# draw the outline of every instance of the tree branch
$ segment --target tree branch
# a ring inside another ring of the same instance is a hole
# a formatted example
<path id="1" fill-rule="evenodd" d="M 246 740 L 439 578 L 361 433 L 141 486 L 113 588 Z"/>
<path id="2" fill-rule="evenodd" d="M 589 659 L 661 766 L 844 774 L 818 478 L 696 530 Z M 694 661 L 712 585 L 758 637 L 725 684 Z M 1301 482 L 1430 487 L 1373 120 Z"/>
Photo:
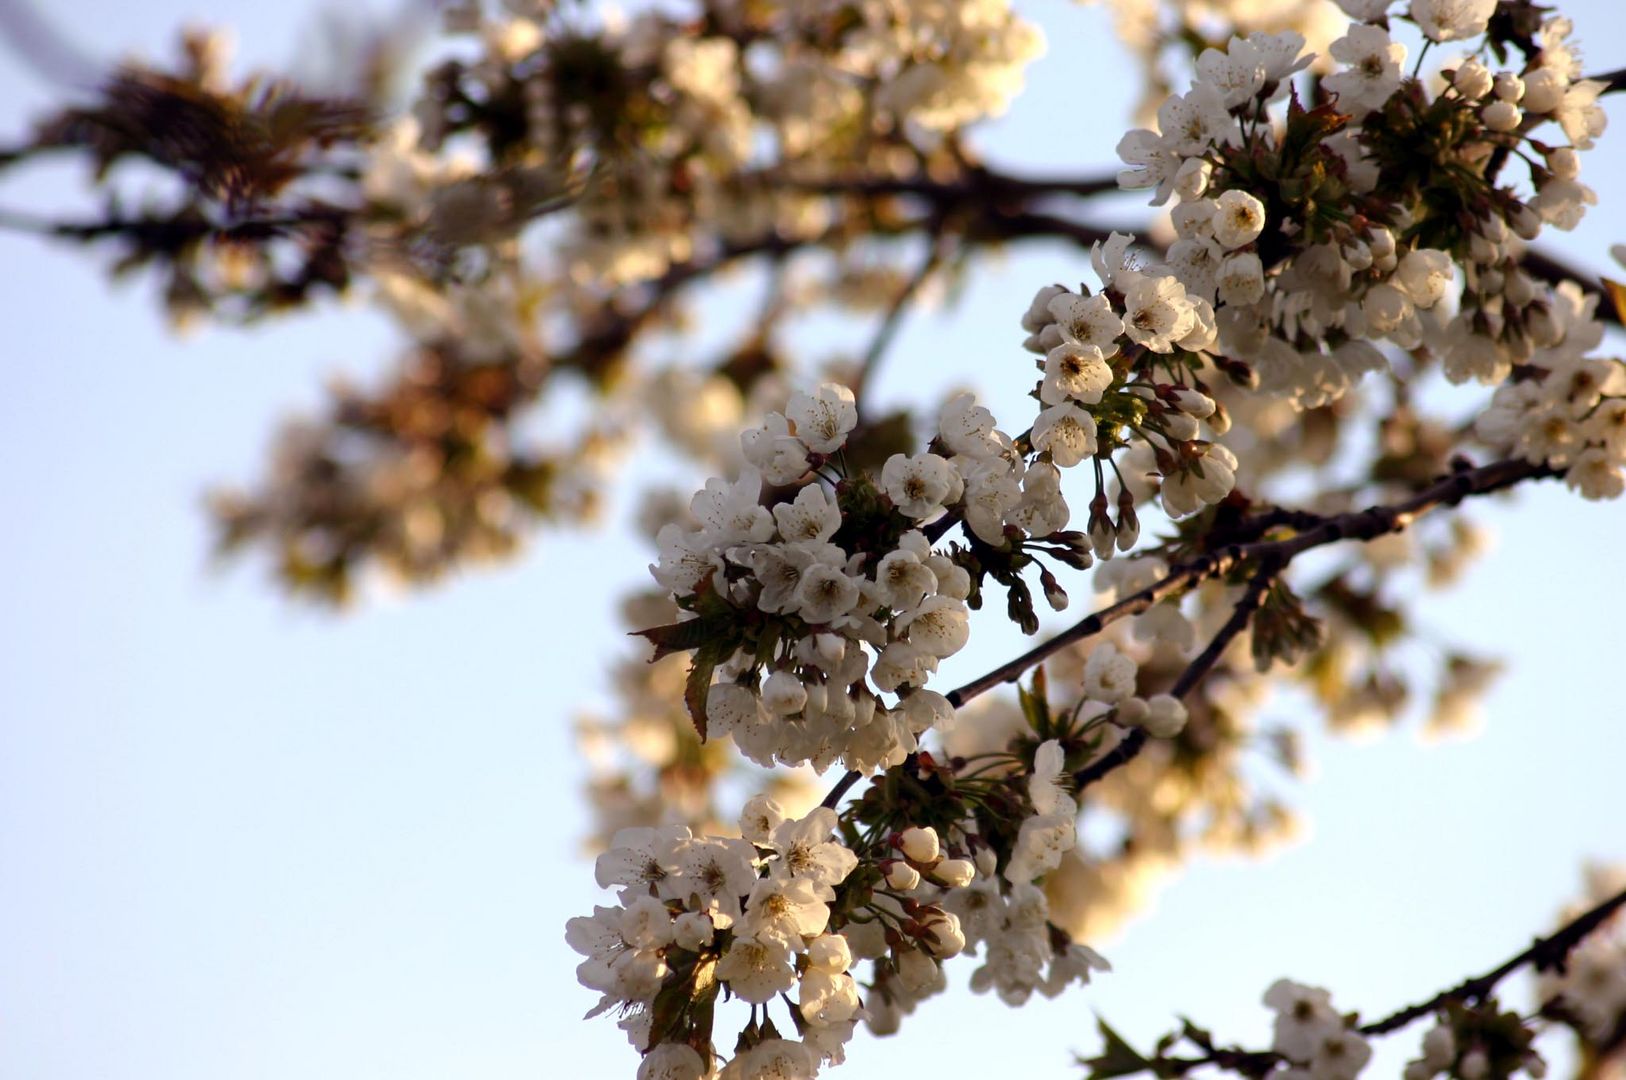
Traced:
<path id="1" fill-rule="evenodd" d="M 952 704 L 961 705 L 1000 683 L 1015 681 L 1033 666 L 1071 644 L 1100 632 L 1105 626 L 1125 616 L 1142 612 L 1176 589 L 1222 575 L 1243 563 L 1279 560 L 1282 567 L 1304 551 L 1345 540 L 1367 541 L 1408 527 L 1418 517 L 1439 506 L 1454 506 L 1470 496 L 1493 493 L 1525 480 L 1558 476 L 1556 469 L 1521 460 L 1505 460 L 1475 468 L 1463 468 L 1440 479 L 1403 500 L 1343 514 L 1319 517 L 1319 523 L 1286 539 L 1235 545 L 1176 564 L 1161 580 L 1088 617 L 1054 637 L 947 695 Z"/>
<path id="2" fill-rule="evenodd" d="M 1112 623 L 1146 610 L 1172 592 L 1221 576 L 1240 565 L 1255 563 L 1258 568 L 1227 624 L 1177 680 L 1170 692 L 1182 697 L 1197 686 L 1257 610 L 1270 583 L 1299 553 L 1345 540 L 1367 541 L 1404 529 L 1423 514 L 1443 506 L 1455 506 L 1467 498 L 1503 490 L 1525 480 L 1560 476 L 1560 471 L 1516 458 L 1476 467 L 1465 466 L 1399 501 L 1332 516 L 1295 515 L 1295 520 L 1308 527 L 1287 539 L 1234 545 L 1175 564 L 1159 581 L 1090 615 L 1060 633 L 945 695 L 956 709 L 1002 683 L 1016 681 L 1031 668 L 1070 645 L 1099 633 Z M 1096 781 L 1138 754 L 1147 737 L 1137 728 L 1107 755 L 1074 775 L 1079 788 Z M 831 807 L 861 777 L 855 771 L 846 773 L 823 803 Z"/>
<path id="3" fill-rule="evenodd" d="M 1530 947 L 1492 970 L 1384 1018 L 1355 1028 L 1360 1035 L 1371 1037 L 1387 1035 L 1454 1002 L 1482 1004 L 1504 978 L 1528 964 L 1538 971 L 1562 970 L 1571 950 L 1626 905 L 1626 889 L 1573 919 L 1548 937 L 1536 939 Z M 1247 1076 L 1264 1076 L 1288 1059 L 1275 1050 L 1248 1050 L 1239 1046 L 1213 1047 L 1198 1057 L 1164 1057 L 1161 1053 L 1147 1062 L 1147 1070 L 1161 1075 L 1183 1076 L 1201 1067 L 1210 1065 Z"/>
<path id="4" fill-rule="evenodd" d="M 1381 1035 L 1397 1030 L 1453 1001 L 1483 1002 L 1504 978 L 1528 964 L 1538 972 L 1553 970 L 1562 972 L 1570 952 L 1588 935 L 1626 905 L 1626 890 L 1622 890 L 1569 922 L 1548 937 L 1536 939 L 1530 947 L 1484 974 L 1470 978 L 1453 988 L 1443 991 L 1424 1002 L 1407 1007 L 1380 1020 L 1361 1026 L 1358 1030 L 1365 1036 Z"/>
<path id="5" fill-rule="evenodd" d="M 1261 562 L 1227 621 L 1198 656 L 1184 669 L 1168 692 L 1173 696 L 1182 699 L 1199 685 L 1218 662 L 1233 641 L 1245 630 L 1264 603 L 1270 587 L 1286 564 L 1287 559 L 1277 556 L 1265 556 Z M 1074 774 L 1075 787 L 1080 791 L 1136 757 L 1144 747 L 1148 738 L 1144 729 L 1137 727 L 1109 751 Z"/>

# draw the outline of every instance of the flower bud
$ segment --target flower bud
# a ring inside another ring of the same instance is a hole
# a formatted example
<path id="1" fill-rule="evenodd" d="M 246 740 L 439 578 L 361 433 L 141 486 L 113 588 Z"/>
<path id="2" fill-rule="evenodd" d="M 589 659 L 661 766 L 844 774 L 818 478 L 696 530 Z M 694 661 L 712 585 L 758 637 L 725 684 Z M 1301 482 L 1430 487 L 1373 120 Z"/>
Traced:
<path id="1" fill-rule="evenodd" d="M 921 877 L 918 871 L 906 862 L 896 860 L 886 872 L 885 879 L 889 887 L 897 891 L 906 892 L 913 890 L 919 885 Z"/>
<path id="2" fill-rule="evenodd" d="M 1431 1072 L 1439 1071 L 1447 1068 L 1456 1057 L 1456 1047 L 1454 1033 L 1450 1027 L 1441 1025 L 1428 1030 L 1422 1038 L 1422 1048 L 1423 1062 L 1430 1067 Z"/>
<path id="3" fill-rule="evenodd" d="M 1522 111 L 1514 103 L 1504 100 L 1498 100 L 1488 105 L 1482 110 L 1481 117 L 1487 128 L 1494 132 L 1503 133 L 1511 132 L 1518 128 L 1523 119 Z"/>
<path id="4" fill-rule="evenodd" d="M 1053 611 L 1061 612 L 1066 610 L 1070 602 L 1069 596 L 1056 577 L 1052 574 L 1046 572 L 1041 575 L 1041 584 L 1044 596 L 1047 603 Z"/>
<path id="5" fill-rule="evenodd" d="M 959 954 L 965 947 L 966 942 L 957 915 L 939 910 L 933 910 L 921 920 L 923 927 L 935 937 L 935 942 L 929 941 L 925 944 L 932 955 L 939 959 L 947 959 Z"/>
<path id="6" fill-rule="evenodd" d="M 1172 738 L 1182 732 L 1187 720 L 1187 710 L 1180 700 L 1168 694 L 1157 694 L 1147 700 L 1148 713 L 1140 723 L 1150 736 L 1158 738 Z"/>
<path id="7" fill-rule="evenodd" d="M 953 888 L 962 888 L 971 884 L 976 878 L 976 868 L 969 859 L 944 859 L 931 869 L 932 879 L 942 885 Z"/>
<path id="8" fill-rule="evenodd" d="M 918 863 L 928 864 L 934 862 L 939 858 L 940 846 L 938 835 L 932 827 L 910 827 L 901 833 L 899 841 L 901 850 L 908 859 Z"/>
<path id="9" fill-rule="evenodd" d="M 835 973 L 844 972 L 852 965 L 852 954 L 848 942 L 839 934 L 825 934 L 815 939 L 808 945 L 807 954 L 810 967 Z"/>
<path id="10" fill-rule="evenodd" d="M 1149 706 L 1145 699 L 1137 697 L 1130 697 L 1118 705 L 1116 713 L 1116 719 L 1119 724 L 1126 726 L 1138 726 L 1144 721 L 1149 712 Z"/>
<path id="11" fill-rule="evenodd" d="M 1510 216 L 1510 222 L 1516 235 L 1525 240 L 1533 240 L 1538 236 L 1541 230 L 1541 220 L 1538 214 L 1527 205 L 1520 204 L 1515 206 Z"/>
<path id="12" fill-rule="evenodd" d="M 1516 269 L 1508 273 L 1502 291 L 1508 302 L 1513 305 L 1521 308 L 1530 304 L 1537 295 L 1537 289 L 1532 279 L 1522 271 Z"/>
<path id="13" fill-rule="evenodd" d="M 1460 64 L 1451 78 L 1452 86 L 1467 99 L 1476 100 L 1483 97 L 1490 92 L 1494 84 L 1493 76 L 1487 67 L 1476 58 L 1469 58 Z"/>
<path id="14" fill-rule="evenodd" d="M 1214 413 L 1217 404 L 1211 398 L 1195 390 L 1181 387 L 1173 391 L 1173 397 L 1183 412 L 1198 419 L 1205 419 Z"/>
<path id="15" fill-rule="evenodd" d="M 1129 552 L 1138 541 L 1140 533 L 1140 523 L 1131 503 L 1126 507 L 1120 499 L 1120 516 L 1116 531 L 1118 551 Z"/>
<path id="16" fill-rule="evenodd" d="M 1510 72 L 1502 72 L 1495 75 L 1493 82 L 1493 92 L 1500 101 L 1511 103 L 1517 103 L 1523 96 L 1525 88 L 1523 80 L 1518 76 Z"/>
<path id="17" fill-rule="evenodd" d="M 1572 180 L 1578 177 L 1580 169 L 1579 155 L 1572 147 L 1559 147 L 1550 150 L 1546 157 L 1547 167 L 1558 180 Z"/>
<path id="18" fill-rule="evenodd" d="M 1534 305 L 1527 309 L 1525 319 L 1525 330 L 1532 342 L 1539 347 L 1548 348 L 1556 345 L 1562 340 L 1563 329 L 1546 304 Z"/>
<path id="19" fill-rule="evenodd" d="M 905 989 L 916 995 L 923 995 L 935 987 L 941 978 L 941 971 L 930 955 L 923 951 L 912 949 L 901 952 L 895 961 L 899 979 Z"/>
<path id="20" fill-rule="evenodd" d="M 1198 423 L 1195 419 L 1181 412 L 1168 412 L 1163 415 L 1163 430 L 1170 440 L 1180 442 L 1189 441 L 1197 438 L 1199 434 Z"/>

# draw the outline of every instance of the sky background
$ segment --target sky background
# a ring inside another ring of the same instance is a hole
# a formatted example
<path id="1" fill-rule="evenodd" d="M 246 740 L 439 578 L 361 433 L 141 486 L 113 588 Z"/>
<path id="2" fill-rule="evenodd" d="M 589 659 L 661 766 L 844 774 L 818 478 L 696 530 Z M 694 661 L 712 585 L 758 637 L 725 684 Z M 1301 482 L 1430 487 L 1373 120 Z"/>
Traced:
<path id="1" fill-rule="evenodd" d="M 562 923 L 603 900 L 577 847 L 585 828 L 570 717 L 607 694 L 603 671 L 621 641 L 614 598 L 641 579 L 650 553 L 625 533 L 547 535 L 520 560 L 415 596 L 377 599 L 339 618 L 287 602 L 255 561 L 212 570 L 201 496 L 208 484 L 257 477 L 275 423 L 318 402 L 324 377 L 380 371 L 394 335 L 364 307 L 338 307 L 250 332 L 210 328 L 184 339 L 167 332 L 148 281 L 110 288 L 95 256 L 0 233 L 0 463 L 0 1066 L 0 1080 L 528 1077 L 631 1074 L 635 1059 L 611 1021 L 580 1022 L 593 997 L 576 984 Z M 1619 688 L 1623 505 L 1588 505 L 1551 484 L 1474 513 L 1499 531 L 1495 550 L 1456 592 L 1429 601 L 1423 618 L 1439 635 L 1515 661 L 1490 698 L 1483 735 L 1423 749 L 1410 727 L 1364 744 L 1312 734 L 1313 780 L 1275 782 L 1312 825 L 1303 841 L 1269 859 L 1200 861 L 1105 950 L 1118 969 L 1087 990 L 1015 1011 L 962 989 L 924 1005 L 895 1040 L 856 1039 L 841 1076 L 892 1076 L 928 1056 L 945 1079 L 1016 1069 L 1030 1077 L 1076 1077 L 1068 1052 L 1095 1048 L 1092 1011 L 1147 1042 L 1183 1013 L 1238 1041 L 1269 1038 L 1259 994 L 1282 974 L 1333 987 L 1338 1006 L 1375 1016 L 1495 964 L 1525 945 L 1577 891 L 1584 858 L 1626 858 L 1626 750 Z M 1102 12 L 1056 3 L 1024 5 L 1045 25 L 1049 44 L 1011 118 L 985 132 L 992 157 L 1060 168 L 1109 165 L 1138 83 L 1113 50 Z M 910 318 L 874 390 L 883 401 L 907 400 L 920 380 L 985 382 L 987 358 L 1009 355 L 1016 320 L 1037 284 L 1085 276 L 1077 252 L 1027 250 L 981 269 L 960 308 Z M 166 54 L 173 28 L 202 15 L 237 28 L 245 59 L 283 65 L 306 47 L 304 3 L 52 0 L 50 18 L 90 57 Z M 1583 167 L 1604 203 L 1560 249 L 1600 270 L 1609 244 L 1626 238 L 1626 131 L 1611 131 Z M 52 168 L 0 179 L 0 207 L 41 210 L 84 203 L 77 172 Z M 0 55 L 0 137 L 15 134 L 57 94 L 8 52 Z M 1594 69 L 1621 67 L 1604 0 L 1569 5 Z M 944 686 L 1002 659 L 1011 639 L 996 634 L 945 665 Z M 1388 1040 L 1381 1076 L 1416 1050 L 1415 1033 Z M 1299 721 L 1285 701 L 1260 720 Z"/>

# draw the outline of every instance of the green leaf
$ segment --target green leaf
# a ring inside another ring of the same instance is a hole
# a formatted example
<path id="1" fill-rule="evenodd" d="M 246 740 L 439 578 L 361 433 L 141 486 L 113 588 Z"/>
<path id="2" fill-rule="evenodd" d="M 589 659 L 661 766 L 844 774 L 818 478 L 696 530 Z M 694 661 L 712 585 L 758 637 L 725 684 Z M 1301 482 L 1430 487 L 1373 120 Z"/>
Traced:
<path id="1" fill-rule="evenodd" d="M 733 654 L 735 646 L 733 641 L 714 638 L 702 644 L 696 651 L 685 685 L 684 699 L 697 734 L 703 742 L 708 738 L 706 706 L 709 690 L 716 667 Z"/>
<path id="2" fill-rule="evenodd" d="M 643 636 L 655 646 L 653 660 L 659 660 L 670 654 L 698 649 L 717 635 L 713 620 L 701 618 L 673 623 L 633 632 L 633 636 Z"/>
<path id="3" fill-rule="evenodd" d="M 1080 1060 L 1080 1064 L 1089 1067 L 1088 1080 L 1105 1080 L 1109 1078 L 1133 1075 L 1150 1070 L 1152 1063 L 1132 1047 L 1113 1029 L 1103 1020 L 1098 1017 L 1097 1024 L 1105 1045 L 1101 1054 L 1093 1058 Z"/>
<path id="4" fill-rule="evenodd" d="M 1215 1049 L 1212 1034 L 1208 1031 L 1195 1025 L 1189 1018 L 1181 1016 L 1182 1030 L 1181 1034 L 1188 1040 L 1206 1052 L 1210 1053 Z"/>
<path id="5" fill-rule="evenodd" d="M 1018 685 L 1018 694 L 1021 709 L 1031 729 L 1040 740 L 1049 739 L 1052 734 L 1052 723 L 1043 673 L 1043 665 L 1036 669 L 1031 689 Z"/>

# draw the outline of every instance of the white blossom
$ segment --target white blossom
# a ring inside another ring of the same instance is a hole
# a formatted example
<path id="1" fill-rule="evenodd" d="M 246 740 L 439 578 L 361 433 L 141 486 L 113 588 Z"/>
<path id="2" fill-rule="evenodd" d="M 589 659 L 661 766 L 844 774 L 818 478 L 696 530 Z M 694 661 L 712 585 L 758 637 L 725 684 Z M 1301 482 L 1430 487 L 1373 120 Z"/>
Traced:
<path id="1" fill-rule="evenodd" d="M 840 448 L 857 423 L 856 404 L 851 390 L 838 384 L 826 383 L 818 387 L 814 394 L 797 393 L 792 396 L 784 414 L 794 427 L 796 436 L 814 453 L 831 454 Z"/>

